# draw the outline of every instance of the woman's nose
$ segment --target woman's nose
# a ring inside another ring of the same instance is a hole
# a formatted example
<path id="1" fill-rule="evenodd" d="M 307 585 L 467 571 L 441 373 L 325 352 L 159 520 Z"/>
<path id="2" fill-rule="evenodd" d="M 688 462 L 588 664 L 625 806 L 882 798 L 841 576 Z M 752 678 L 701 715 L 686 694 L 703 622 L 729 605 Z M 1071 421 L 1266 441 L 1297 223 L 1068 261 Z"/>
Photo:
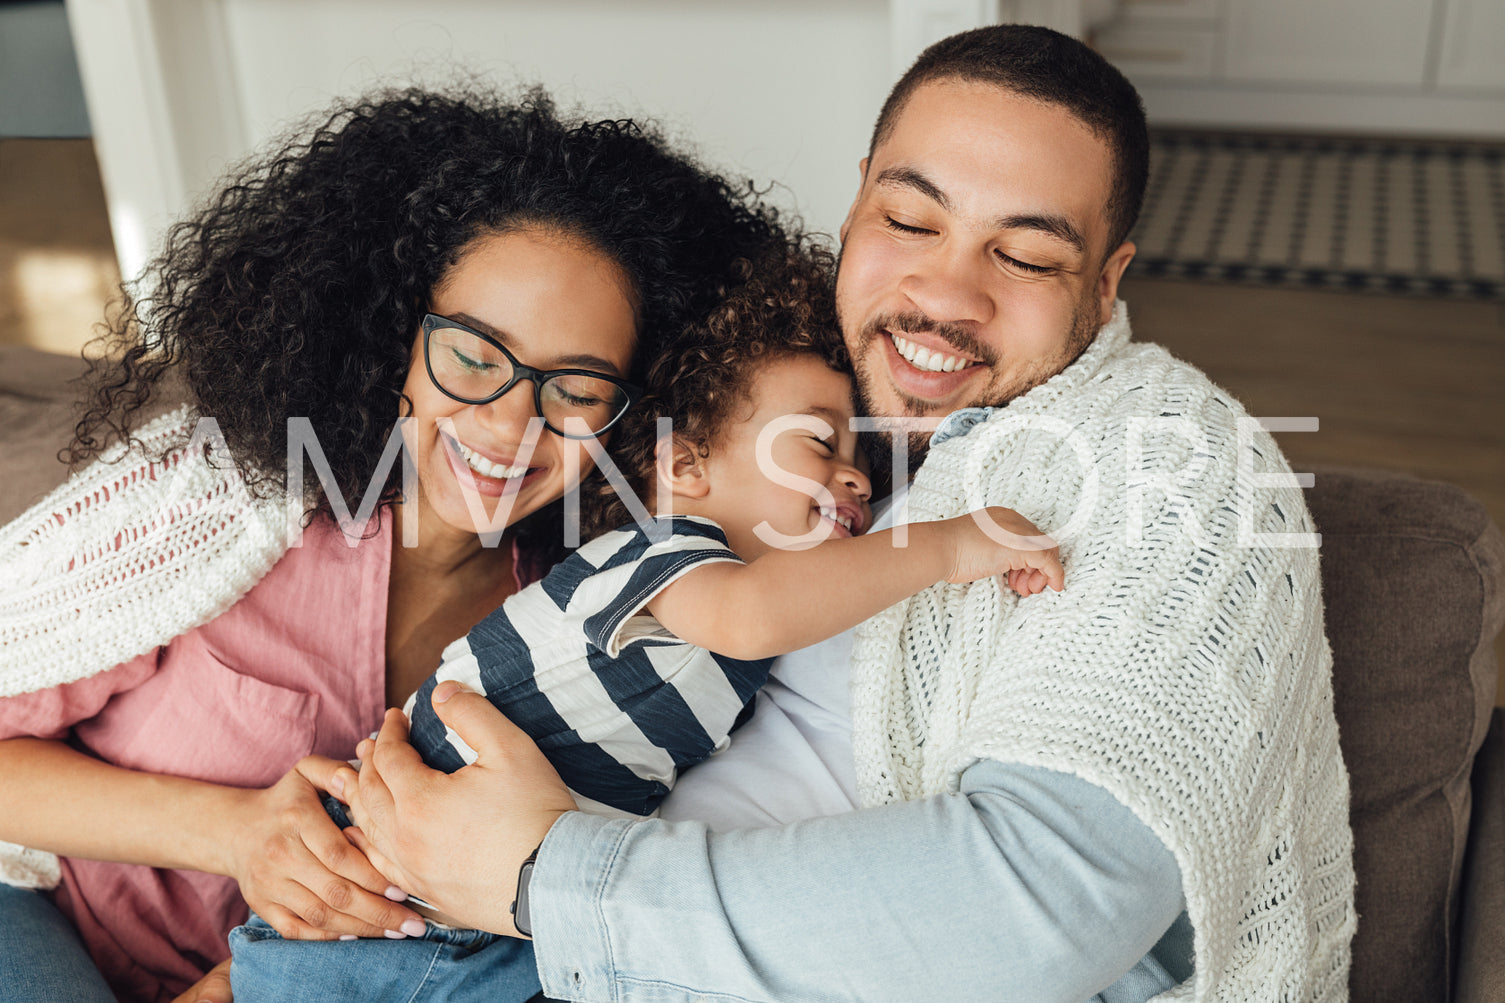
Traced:
<path id="1" fill-rule="evenodd" d="M 490 433 L 505 441 L 517 443 L 522 441 L 528 429 L 530 420 L 543 421 L 537 410 L 532 382 L 521 380 L 500 397 L 485 404 L 472 406 L 477 409 L 477 421 Z"/>

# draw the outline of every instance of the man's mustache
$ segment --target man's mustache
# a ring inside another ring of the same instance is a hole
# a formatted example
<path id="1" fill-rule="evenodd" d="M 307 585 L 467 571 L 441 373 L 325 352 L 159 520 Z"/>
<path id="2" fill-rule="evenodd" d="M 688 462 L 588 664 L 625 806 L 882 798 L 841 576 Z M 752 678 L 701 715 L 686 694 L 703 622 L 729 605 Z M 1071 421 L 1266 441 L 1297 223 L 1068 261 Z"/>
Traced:
<path id="1" fill-rule="evenodd" d="M 939 322 L 918 311 L 879 314 L 872 318 L 865 327 L 864 335 L 869 339 L 877 337 L 886 331 L 904 334 L 926 334 L 939 338 L 960 352 L 990 366 L 996 364 L 997 358 L 993 350 L 960 325 Z"/>

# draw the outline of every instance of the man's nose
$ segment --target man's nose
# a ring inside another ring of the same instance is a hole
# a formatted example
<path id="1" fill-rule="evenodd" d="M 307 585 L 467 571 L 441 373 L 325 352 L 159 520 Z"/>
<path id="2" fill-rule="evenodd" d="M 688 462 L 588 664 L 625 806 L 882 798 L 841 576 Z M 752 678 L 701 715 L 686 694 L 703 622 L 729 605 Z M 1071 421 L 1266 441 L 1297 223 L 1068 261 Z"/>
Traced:
<path id="1" fill-rule="evenodd" d="M 920 257 L 900 283 L 900 292 L 919 310 L 936 322 L 962 324 L 985 324 L 992 318 L 995 308 L 987 281 L 991 274 L 988 261 L 979 261 L 974 249 L 952 246 L 941 246 Z"/>

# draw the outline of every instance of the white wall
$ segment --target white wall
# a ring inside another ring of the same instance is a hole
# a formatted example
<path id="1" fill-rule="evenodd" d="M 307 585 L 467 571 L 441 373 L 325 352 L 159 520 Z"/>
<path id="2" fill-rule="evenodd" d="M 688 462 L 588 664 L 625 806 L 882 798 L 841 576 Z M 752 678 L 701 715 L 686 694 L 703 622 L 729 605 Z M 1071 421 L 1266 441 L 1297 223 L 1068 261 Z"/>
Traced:
<path id="1" fill-rule="evenodd" d="M 541 81 L 565 107 L 576 103 L 592 116 L 644 115 L 656 119 L 716 167 L 784 186 L 769 197 L 802 214 L 813 229 L 835 232 L 853 195 L 872 120 L 893 78 L 889 4 L 868 0 L 764 0 L 755 4 L 677 0 L 557 0 L 547 6 L 519 0 L 147 0 L 68 0 L 124 275 L 136 275 L 162 228 L 208 190 L 229 163 L 337 95 L 350 95 L 377 85 L 441 81 L 469 73 L 509 85 Z"/>
<path id="2" fill-rule="evenodd" d="M 458 68 L 504 82 L 542 81 L 564 104 L 577 103 L 594 116 L 644 116 L 659 119 L 716 165 L 788 184 L 816 227 L 835 227 L 851 194 L 855 165 L 888 82 L 886 13 L 882 5 L 862 0 L 779 0 L 752 5 L 663 0 L 651 3 L 569 0 L 551 4 L 460 2 L 421 6 L 404 0 L 224 0 L 243 112 L 253 142 L 328 97 L 399 80 L 444 80 Z"/>

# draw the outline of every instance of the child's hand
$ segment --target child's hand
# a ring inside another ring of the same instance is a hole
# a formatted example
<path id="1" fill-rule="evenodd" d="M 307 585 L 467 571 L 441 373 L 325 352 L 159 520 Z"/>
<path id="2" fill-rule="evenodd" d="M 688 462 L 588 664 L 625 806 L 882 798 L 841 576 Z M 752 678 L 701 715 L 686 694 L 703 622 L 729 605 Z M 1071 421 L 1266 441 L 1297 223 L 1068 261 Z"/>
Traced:
<path id="1" fill-rule="evenodd" d="M 952 572 L 945 577 L 948 582 L 960 584 L 974 581 L 994 575 L 1006 575 L 1008 586 L 1021 595 L 1037 594 L 1048 587 L 1060 592 L 1064 587 L 1064 572 L 1055 542 L 1017 512 L 1001 507 L 990 507 L 942 522 L 952 549 Z"/>

